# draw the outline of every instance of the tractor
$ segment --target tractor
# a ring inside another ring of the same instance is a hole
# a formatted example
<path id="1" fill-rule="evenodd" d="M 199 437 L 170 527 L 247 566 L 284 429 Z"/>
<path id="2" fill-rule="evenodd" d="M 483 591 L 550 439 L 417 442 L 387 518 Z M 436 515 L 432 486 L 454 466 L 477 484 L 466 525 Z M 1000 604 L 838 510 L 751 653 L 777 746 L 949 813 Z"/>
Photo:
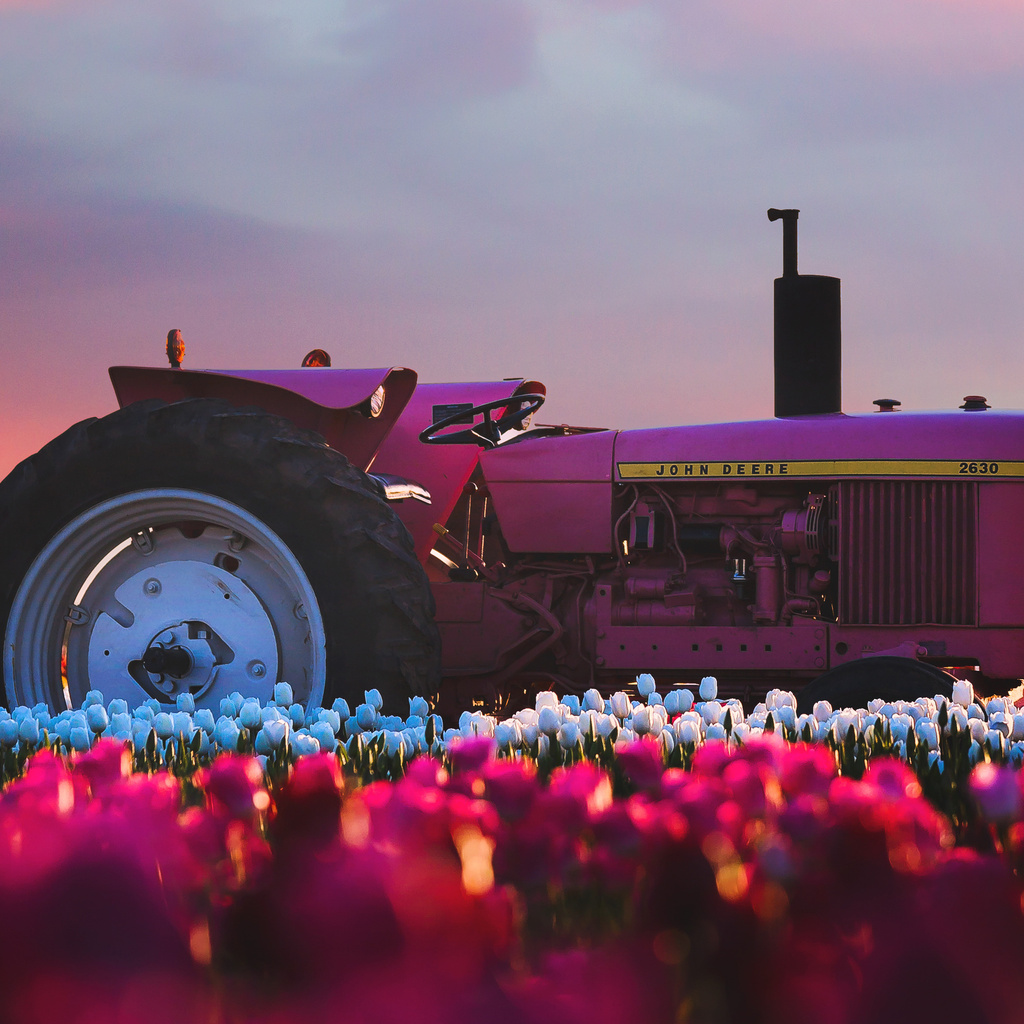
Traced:
<path id="1" fill-rule="evenodd" d="M 535 689 L 611 691 L 650 671 L 663 689 L 716 675 L 720 694 L 751 702 L 776 685 L 798 690 L 802 707 L 819 698 L 843 705 L 948 692 L 953 668 L 982 693 L 1004 691 L 1024 674 L 1024 549 L 1024 413 L 996 410 L 977 395 L 944 412 L 905 412 L 894 399 L 878 399 L 876 411 L 841 412 L 839 280 L 796 270 L 796 210 L 771 210 L 783 223 L 783 275 L 775 281 L 775 416 L 772 420 L 627 430 L 536 423 L 544 384 L 522 379 L 430 384 L 405 368 L 226 370 L 121 366 L 109 370 L 120 410 L 78 423 L 20 464 L 0 485 L 0 628 L 4 640 L 2 669 L 7 703 L 77 708 L 91 688 L 135 705 L 149 698 L 173 705 L 182 692 L 213 708 L 233 690 L 268 700 L 281 680 L 310 708 L 375 686 L 395 708 L 412 695 L 432 695 L 443 710 L 505 707 Z"/>

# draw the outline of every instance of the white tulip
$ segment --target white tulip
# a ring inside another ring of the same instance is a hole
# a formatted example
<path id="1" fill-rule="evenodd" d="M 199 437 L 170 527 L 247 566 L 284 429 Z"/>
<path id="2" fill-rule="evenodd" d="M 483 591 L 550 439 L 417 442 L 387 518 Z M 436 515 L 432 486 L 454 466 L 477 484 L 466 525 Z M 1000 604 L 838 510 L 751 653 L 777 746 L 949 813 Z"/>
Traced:
<path id="1" fill-rule="evenodd" d="M 190 715 L 195 712 L 195 702 L 194 697 L 191 692 L 182 692 L 177 695 L 176 700 L 176 710 L 180 712 L 184 712 Z"/>
<path id="2" fill-rule="evenodd" d="M 287 720 L 279 719 L 274 721 L 270 721 L 265 724 L 262 731 L 267 737 L 273 748 L 279 748 L 290 732 L 289 723 Z"/>
<path id="3" fill-rule="evenodd" d="M 968 722 L 968 727 L 970 731 L 973 741 L 980 744 L 984 739 L 985 735 L 988 730 L 987 724 L 983 719 L 975 718 L 970 718 Z"/>
<path id="4" fill-rule="evenodd" d="M 556 736 L 561 725 L 561 719 L 554 707 L 548 706 L 544 706 L 540 711 L 538 723 L 539 728 L 542 733 L 550 737 Z"/>
<path id="5" fill-rule="evenodd" d="M 524 743 L 532 747 L 537 741 L 540 734 L 538 725 L 534 723 L 530 723 L 522 726 L 522 734 Z"/>
<path id="6" fill-rule="evenodd" d="M 369 702 L 359 705 L 356 709 L 355 716 L 355 720 L 361 729 L 369 731 L 376 728 L 378 717 L 377 710 Z"/>
<path id="7" fill-rule="evenodd" d="M 972 739 L 972 741 L 968 753 L 968 758 L 971 764 L 975 765 L 984 758 L 984 751 L 980 743 Z"/>
<path id="8" fill-rule="evenodd" d="M 734 725 L 731 735 L 734 742 L 742 743 L 752 735 L 752 729 L 745 721 Z"/>
<path id="9" fill-rule="evenodd" d="M 375 711 L 380 712 L 383 706 L 383 699 L 379 690 L 375 688 L 364 691 L 364 702 L 374 708 Z"/>
<path id="10" fill-rule="evenodd" d="M 561 726 L 557 733 L 558 742 L 561 747 L 566 750 L 573 749 L 580 740 L 580 731 L 576 722 L 570 721 L 566 721 Z"/>
<path id="11" fill-rule="evenodd" d="M 74 750 L 81 752 L 89 750 L 92 743 L 93 735 L 89 729 L 81 727 L 75 727 L 71 729 L 69 736 L 69 741 Z"/>
<path id="12" fill-rule="evenodd" d="M 923 744 L 930 750 L 934 751 L 938 749 L 939 737 L 938 730 L 936 724 L 929 719 L 922 718 L 916 723 L 915 732 L 919 743 Z"/>
<path id="13" fill-rule="evenodd" d="M 221 698 L 219 705 L 219 714 L 222 716 L 235 718 L 237 711 L 234 702 L 229 698 Z"/>
<path id="14" fill-rule="evenodd" d="M 104 700 L 102 692 L 94 689 L 88 691 L 82 705 L 83 710 L 89 707 L 97 704 L 102 705 L 104 704 Z"/>
<path id="15" fill-rule="evenodd" d="M 335 711 L 343 722 L 351 717 L 351 713 L 348 702 L 345 698 L 339 697 L 334 700 L 330 709 Z"/>
<path id="16" fill-rule="evenodd" d="M 643 707 L 634 712 L 632 719 L 632 728 L 638 735 L 643 736 L 648 734 L 651 730 L 651 715 L 650 708 Z"/>
<path id="17" fill-rule="evenodd" d="M 674 730 L 679 743 L 687 745 L 698 745 L 701 741 L 701 729 L 699 724 L 691 719 L 679 718 L 674 725 Z"/>
<path id="18" fill-rule="evenodd" d="M 833 712 L 832 705 L 827 701 L 818 701 L 813 706 L 813 717 L 820 722 L 827 721 Z"/>
<path id="19" fill-rule="evenodd" d="M 703 705 L 701 712 L 703 720 L 707 726 L 720 722 L 723 716 L 723 709 L 721 704 L 716 700 L 707 700 Z"/>
<path id="20" fill-rule="evenodd" d="M 1024 763 L 1024 743 L 1014 743 L 1011 747 L 1009 753 L 1011 761 L 1015 768 L 1020 768 Z"/>
<path id="21" fill-rule="evenodd" d="M 671 754 L 675 747 L 675 739 L 673 731 L 669 729 L 665 729 L 660 732 L 658 737 L 663 757 L 667 757 Z"/>
<path id="22" fill-rule="evenodd" d="M 796 729 L 796 710 L 794 706 L 788 704 L 777 708 L 774 713 L 777 722 L 781 723 L 790 729 Z"/>
<path id="23" fill-rule="evenodd" d="M 300 703 L 292 703 L 287 710 L 287 715 L 291 722 L 293 729 L 297 730 L 303 727 L 305 720 L 305 709 Z"/>
<path id="24" fill-rule="evenodd" d="M 251 698 L 244 701 L 238 713 L 238 720 L 244 728 L 251 729 L 255 728 L 261 725 L 263 719 L 262 710 L 258 701 Z"/>
<path id="25" fill-rule="evenodd" d="M 1011 738 L 1015 741 L 1024 740 L 1024 712 L 1014 714 L 1011 734 Z"/>
<path id="26" fill-rule="evenodd" d="M 215 725 L 215 721 L 212 710 L 208 708 L 201 708 L 194 713 L 193 720 L 196 728 L 201 729 L 208 734 L 212 734 Z"/>
<path id="27" fill-rule="evenodd" d="M 131 739 L 137 751 L 140 750 L 146 746 L 149 740 L 149 736 L 154 732 L 152 725 L 146 721 L 142 721 L 135 719 L 132 726 Z"/>
<path id="28" fill-rule="evenodd" d="M 337 747 L 337 740 L 335 732 L 330 722 L 323 720 L 319 720 L 310 727 L 309 733 L 317 742 L 320 750 L 327 752 L 333 752 Z"/>
<path id="29" fill-rule="evenodd" d="M 710 675 L 702 678 L 699 687 L 699 696 L 704 701 L 709 701 L 713 700 L 717 697 L 718 689 L 718 682 L 716 677 Z"/>
<path id="30" fill-rule="evenodd" d="M 1006 714 L 1002 711 L 990 711 L 989 716 L 989 723 L 990 729 L 994 729 L 999 731 L 1005 736 L 1009 736 L 1012 731 L 1013 723 L 1012 719 L 1008 722 Z"/>
<path id="31" fill-rule="evenodd" d="M 604 701 L 599 691 L 595 688 L 587 689 L 583 698 L 582 706 L 583 710 L 603 711 L 604 707 Z"/>
<path id="32" fill-rule="evenodd" d="M 973 684 L 968 680 L 955 680 L 952 689 L 952 702 L 964 707 L 968 707 L 974 702 L 974 691 Z"/>
<path id="33" fill-rule="evenodd" d="M 966 709 L 962 706 L 958 704 L 949 706 L 948 722 L 947 729 L 951 726 L 953 720 L 955 720 L 959 729 L 962 730 L 967 727 L 968 717 Z"/>
<path id="34" fill-rule="evenodd" d="M 512 747 L 517 737 L 516 729 L 509 722 L 501 722 L 495 728 L 494 738 L 499 749 L 503 749 Z"/>
<path id="35" fill-rule="evenodd" d="M 647 704 L 650 706 L 664 706 L 664 698 L 656 691 L 654 691 L 647 696 Z"/>
<path id="36" fill-rule="evenodd" d="M 229 751 L 236 751 L 241 730 L 239 728 L 234 718 L 223 717 L 218 721 L 214 733 L 217 744 L 222 748 Z"/>
<path id="37" fill-rule="evenodd" d="M 609 738 L 618 727 L 619 723 L 615 716 L 608 714 L 600 714 L 597 719 L 596 727 L 598 734 L 604 738 Z"/>
<path id="38" fill-rule="evenodd" d="M 87 706 L 86 713 L 88 726 L 93 732 L 98 734 L 104 731 L 110 722 L 104 705 L 98 701 Z"/>
<path id="39" fill-rule="evenodd" d="M 539 713 L 543 708 L 547 707 L 553 709 L 558 705 L 558 696 L 552 691 L 548 690 L 539 692 L 536 696 L 535 707 Z"/>
<path id="40" fill-rule="evenodd" d="M 115 713 L 110 716 L 110 727 L 113 733 L 120 738 L 129 738 L 132 730 L 132 721 L 131 716 L 126 713 Z"/>
<path id="41" fill-rule="evenodd" d="M 617 691 L 611 695 L 610 701 L 612 710 L 612 714 L 620 720 L 624 720 L 632 714 L 632 708 L 628 696 L 622 691 Z"/>
<path id="42" fill-rule="evenodd" d="M 648 673 L 642 673 L 636 677 L 636 683 L 638 692 L 641 696 L 645 697 L 655 691 L 656 687 L 654 677 Z"/>
<path id="43" fill-rule="evenodd" d="M 188 712 L 182 711 L 175 711 L 171 716 L 173 725 L 174 735 L 182 735 L 186 740 L 190 739 L 194 730 L 191 716 Z"/>
<path id="44" fill-rule="evenodd" d="M 38 744 L 40 737 L 39 723 L 36 718 L 29 716 L 21 721 L 18 728 L 18 737 L 21 742 L 33 744 Z"/>
<path id="45" fill-rule="evenodd" d="M 715 723 L 708 726 L 705 732 L 705 741 L 723 741 L 727 740 L 727 734 L 724 727 L 721 723 Z"/>
<path id="46" fill-rule="evenodd" d="M 967 710 L 969 719 L 976 720 L 985 720 L 985 712 L 976 701 L 970 705 Z"/>

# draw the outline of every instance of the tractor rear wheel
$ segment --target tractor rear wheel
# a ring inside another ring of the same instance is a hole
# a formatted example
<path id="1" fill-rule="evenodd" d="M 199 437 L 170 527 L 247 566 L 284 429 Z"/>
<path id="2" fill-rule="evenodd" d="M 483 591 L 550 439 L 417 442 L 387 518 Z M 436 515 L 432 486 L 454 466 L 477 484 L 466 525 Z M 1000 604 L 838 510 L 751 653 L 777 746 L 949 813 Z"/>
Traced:
<path id="1" fill-rule="evenodd" d="M 950 699 L 954 677 L 934 666 L 905 657 L 883 655 L 863 658 L 842 664 L 824 673 L 797 694 L 797 710 L 799 714 L 811 713 L 816 702 L 826 700 L 835 708 L 865 708 L 870 700 L 881 698 L 888 702 L 899 700 L 913 701 L 922 696 L 930 697 L 941 694 Z"/>
<path id="2" fill-rule="evenodd" d="M 179 693 L 192 692 L 197 704 L 215 708 L 232 690 L 269 700 L 276 681 L 290 682 L 296 700 L 311 707 L 376 686 L 388 705 L 435 690 L 439 677 L 439 643 L 430 588 L 406 530 L 373 482 L 318 436 L 257 409 L 240 409 L 216 400 L 198 399 L 178 403 L 140 402 L 100 419 L 80 422 L 20 465 L 0 485 L 0 633 L 4 638 L 2 669 L 8 705 L 44 702 L 55 710 L 79 706 L 90 688 L 136 705 L 151 697 L 173 705 Z"/>

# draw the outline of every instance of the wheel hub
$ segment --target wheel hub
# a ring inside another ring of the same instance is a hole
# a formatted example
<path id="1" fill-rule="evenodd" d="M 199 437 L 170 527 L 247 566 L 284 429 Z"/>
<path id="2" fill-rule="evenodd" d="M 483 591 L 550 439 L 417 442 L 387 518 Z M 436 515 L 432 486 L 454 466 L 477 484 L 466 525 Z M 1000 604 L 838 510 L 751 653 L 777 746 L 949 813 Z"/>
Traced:
<path id="1" fill-rule="evenodd" d="M 213 564 L 188 560 L 146 566 L 118 586 L 114 592 L 115 602 L 98 614 L 89 637 L 88 661 L 90 677 L 109 680 L 104 688 L 138 685 L 163 701 L 185 691 L 208 698 L 225 696 L 235 688 L 258 697 L 268 695 L 279 670 L 274 625 L 257 597 L 242 580 Z"/>

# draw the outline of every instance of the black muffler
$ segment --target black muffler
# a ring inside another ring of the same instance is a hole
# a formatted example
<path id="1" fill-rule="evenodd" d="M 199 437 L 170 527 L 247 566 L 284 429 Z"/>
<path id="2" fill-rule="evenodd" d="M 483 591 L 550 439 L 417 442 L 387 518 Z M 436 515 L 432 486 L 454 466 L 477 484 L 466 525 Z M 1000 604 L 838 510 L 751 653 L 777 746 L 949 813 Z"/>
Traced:
<path id="1" fill-rule="evenodd" d="M 769 221 L 783 220 L 783 276 L 774 280 L 774 303 L 775 417 L 782 417 L 841 412 L 841 317 L 840 278 L 799 274 L 797 268 L 797 222 L 799 210 L 780 210 L 768 209 Z"/>

